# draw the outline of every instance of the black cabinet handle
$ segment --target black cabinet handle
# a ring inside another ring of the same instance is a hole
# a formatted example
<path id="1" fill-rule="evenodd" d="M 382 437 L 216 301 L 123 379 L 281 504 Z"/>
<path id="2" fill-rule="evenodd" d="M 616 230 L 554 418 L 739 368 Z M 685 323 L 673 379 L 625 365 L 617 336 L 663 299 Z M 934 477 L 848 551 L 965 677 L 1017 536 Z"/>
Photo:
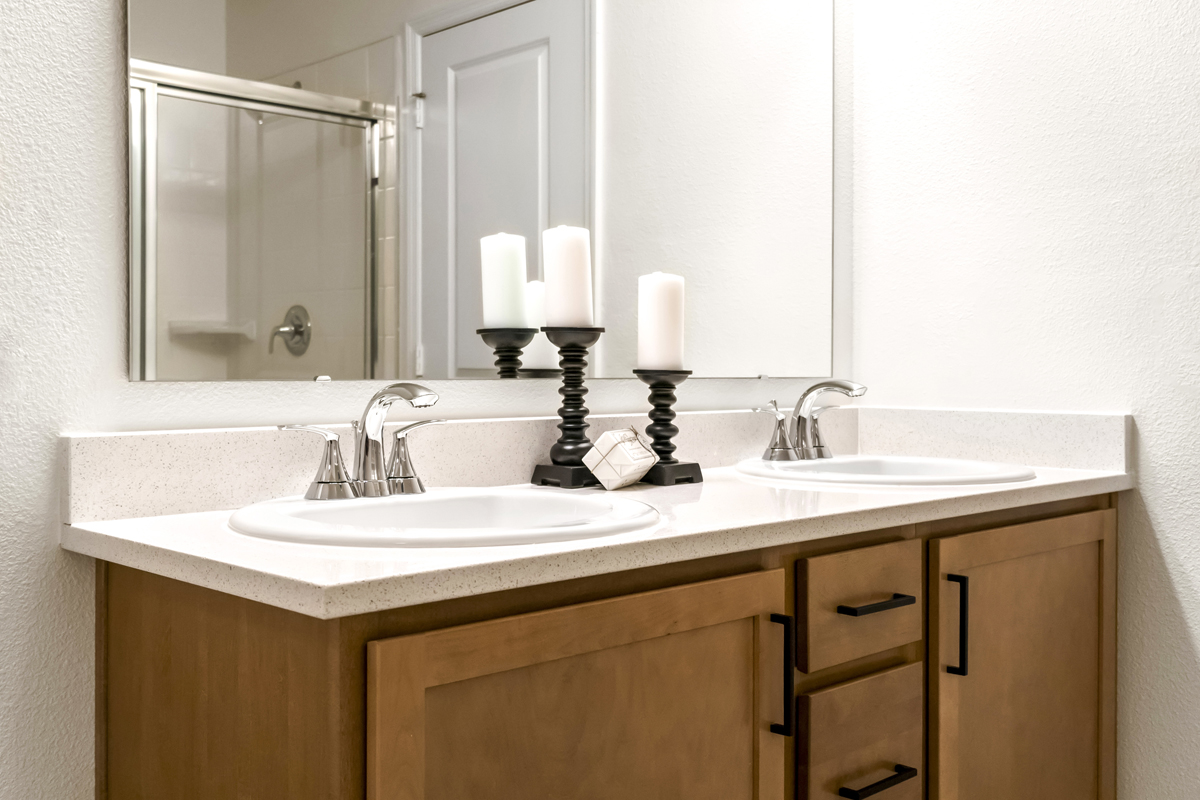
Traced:
<path id="1" fill-rule="evenodd" d="M 894 768 L 895 774 L 858 790 L 843 787 L 839 789 L 838 796 L 852 800 L 862 800 L 913 778 L 918 775 L 918 769 L 900 764 L 896 764 Z"/>
<path id="2" fill-rule="evenodd" d="M 784 724 L 772 723 L 770 726 L 771 732 L 788 737 L 793 736 L 795 731 L 794 669 L 793 662 L 795 651 L 795 618 L 789 615 L 772 613 L 769 621 L 783 625 L 785 638 L 783 664 L 784 702 Z"/>
<path id="3" fill-rule="evenodd" d="M 947 665 L 947 673 L 966 677 L 968 673 L 969 600 L 968 585 L 968 577 L 964 575 L 948 574 L 946 579 L 960 584 L 959 646 L 958 666 Z"/>
<path id="4" fill-rule="evenodd" d="M 844 605 L 837 606 L 837 614 L 858 617 L 915 604 L 916 600 L 915 596 L 898 593 L 894 593 L 891 600 L 856 607 Z"/>

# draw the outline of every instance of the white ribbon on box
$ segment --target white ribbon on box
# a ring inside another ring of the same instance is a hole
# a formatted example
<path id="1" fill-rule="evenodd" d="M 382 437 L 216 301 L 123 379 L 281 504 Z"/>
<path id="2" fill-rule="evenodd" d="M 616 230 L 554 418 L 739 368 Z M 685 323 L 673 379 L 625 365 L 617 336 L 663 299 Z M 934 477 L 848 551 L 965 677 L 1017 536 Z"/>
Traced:
<path id="1" fill-rule="evenodd" d="M 606 432 L 599 437 L 592 447 L 583 457 L 583 462 L 607 490 L 613 490 L 638 482 L 660 460 L 646 439 L 634 427 Z"/>

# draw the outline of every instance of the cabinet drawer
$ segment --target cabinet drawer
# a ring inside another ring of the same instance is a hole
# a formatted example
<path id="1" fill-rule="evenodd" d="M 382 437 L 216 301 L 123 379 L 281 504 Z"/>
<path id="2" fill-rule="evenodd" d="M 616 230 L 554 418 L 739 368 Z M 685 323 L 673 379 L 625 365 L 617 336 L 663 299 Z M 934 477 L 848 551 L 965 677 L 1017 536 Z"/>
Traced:
<path id="1" fill-rule="evenodd" d="M 838 800 L 843 797 L 876 797 L 880 800 L 920 800 L 924 797 L 923 710 L 923 665 L 916 662 L 798 697 L 801 734 L 798 742 L 797 793 L 800 800 Z"/>
<path id="2" fill-rule="evenodd" d="M 797 666 L 802 672 L 809 673 L 922 639 L 923 612 L 922 541 L 910 540 L 804 559 L 797 562 L 797 616 L 800 629 L 797 638 Z"/>

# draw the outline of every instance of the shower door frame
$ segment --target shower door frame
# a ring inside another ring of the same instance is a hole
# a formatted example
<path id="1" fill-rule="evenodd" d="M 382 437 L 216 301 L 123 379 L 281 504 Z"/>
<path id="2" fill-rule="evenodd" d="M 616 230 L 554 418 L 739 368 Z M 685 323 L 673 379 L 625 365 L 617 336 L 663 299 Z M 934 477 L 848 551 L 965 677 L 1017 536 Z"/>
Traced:
<path id="1" fill-rule="evenodd" d="M 362 128 L 367 158 L 364 180 L 366 212 L 364 319 L 364 379 L 374 379 L 379 357 L 379 337 L 377 216 L 382 137 L 393 136 L 396 116 L 394 106 L 346 98 L 164 65 L 137 59 L 129 59 L 129 327 L 129 380 L 134 381 L 156 381 L 157 298 L 157 140 L 158 96 L 168 96 L 209 104 Z"/>

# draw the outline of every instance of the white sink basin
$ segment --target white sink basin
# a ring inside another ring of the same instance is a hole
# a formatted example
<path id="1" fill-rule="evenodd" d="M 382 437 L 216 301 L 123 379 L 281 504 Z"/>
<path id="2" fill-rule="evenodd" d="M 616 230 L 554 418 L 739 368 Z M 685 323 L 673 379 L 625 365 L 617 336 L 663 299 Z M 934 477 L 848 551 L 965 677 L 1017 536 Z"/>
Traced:
<path id="1" fill-rule="evenodd" d="M 496 488 L 460 489 L 432 488 L 426 494 L 330 501 L 311 501 L 296 497 L 269 501 L 245 507 L 232 515 L 228 524 L 235 532 L 256 537 L 298 543 L 375 547 L 460 547 L 546 543 L 606 536 L 652 527 L 659 519 L 657 510 L 640 502 L 611 495 L 570 493 L 551 489 Z"/>
<path id="2" fill-rule="evenodd" d="M 757 459 L 741 462 L 736 469 L 743 474 L 769 479 L 822 484 L 846 484 L 883 487 L 898 486 L 914 487 L 979 485 L 1025 481 L 1036 477 L 1034 470 L 1024 466 L 999 463 L 952 459 L 894 456 L 877 456 L 865 455 L 787 462 L 771 462 Z"/>

